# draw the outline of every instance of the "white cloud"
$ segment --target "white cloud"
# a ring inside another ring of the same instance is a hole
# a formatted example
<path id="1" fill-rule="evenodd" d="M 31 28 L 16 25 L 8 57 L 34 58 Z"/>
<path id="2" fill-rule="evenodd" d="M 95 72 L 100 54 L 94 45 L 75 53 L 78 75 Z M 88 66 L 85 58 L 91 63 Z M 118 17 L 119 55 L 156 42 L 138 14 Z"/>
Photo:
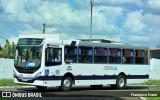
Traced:
<path id="1" fill-rule="evenodd" d="M 126 22 L 125 23 L 125 27 L 132 31 L 133 32 L 138 32 L 144 29 L 145 27 L 145 26 L 142 22 L 143 16 L 142 15 L 142 11 L 134 11 L 136 12 L 131 12 L 127 14 Z"/>
<path id="2" fill-rule="evenodd" d="M 117 6 L 124 6 L 133 5 L 137 5 L 141 6 L 142 4 L 141 0 L 95 0 L 95 3 L 103 5 Z"/>
<path id="3" fill-rule="evenodd" d="M 160 10 L 160 0 L 148 0 L 148 4 L 149 8 L 153 9 Z"/>
<path id="4" fill-rule="evenodd" d="M 1 25 L 0 31 L 3 32 L 3 37 L 1 36 L 0 42 L 5 41 L 4 37 L 10 37 L 16 35 L 23 33 L 28 33 L 32 34 L 37 33 L 42 33 L 42 24 L 46 22 L 46 33 L 59 32 L 64 36 L 62 37 L 67 39 L 74 38 L 85 38 L 89 37 L 90 29 L 90 0 L 75 0 L 71 1 L 61 0 L 36 0 L 32 1 L 24 0 L 3 0 L 4 13 L 0 13 L 0 20 L 1 22 L 0 27 Z M 159 35 L 160 35 L 159 31 L 160 15 L 151 12 L 156 9 L 159 9 L 159 0 L 155 1 L 156 0 L 150 0 L 143 2 L 140 0 L 94 0 L 93 15 L 93 38 L 95 37 L 102 38 L 106 38 L 115 40 L 128 43 L 137 43 L 141 44 L 148 43 L 147 39 L 148 40 L 154 40 L 157 42 L 150 42 L 149 45 L 154 45 L 154 43 L 158 43 Z M 131 8 L 127 7 L 131 6 Z M 150 11 L 147 10 L 150 9 Z"/>
<path id="5" fill-rule="evenodd" d="M 11 45 L 13 41 L 16 45 L 18 41 L 18 37 L 11 37 L 9 38 L 8 39 L 10 43 Z"/>
<path id="6" fill-rule="evenodd" d="M 70 6 L 76 9 L 81 9 L 79 10 L 85 9 L 90 7 L 90 0 L 73 0 L 70 5 L 72 5 Z M 72 0 L 70 0 L 70 1 L 71 1 Z M 73 8 L 73 10 L 74 10 L 74 9 Z"/>
<path id="7" fill-rule="evenodd" d="M 143 19 L 143 23 L 145 23 L 147 27 L 153 28 L 154 29 L 159 27 L 160 29 L 160 24 L 159 26 L 160 20 L 159 21 L 160 16 L 160 15 L 159 15 L 148 13 L 149 14 L 145 14 L 142 19 Z M 146 29 L 147 29 L 147 28 L 146 27 Z"/>

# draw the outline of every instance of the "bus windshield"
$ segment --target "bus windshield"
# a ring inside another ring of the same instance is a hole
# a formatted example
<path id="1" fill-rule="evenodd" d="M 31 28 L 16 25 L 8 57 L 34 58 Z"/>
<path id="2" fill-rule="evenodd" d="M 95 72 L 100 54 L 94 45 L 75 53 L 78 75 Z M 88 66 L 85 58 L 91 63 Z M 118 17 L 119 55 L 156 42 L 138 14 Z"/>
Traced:
<path id="1" fill-rule="evenodd" d="M 41 52 L 42 50 L 40 46 L 18 46 L 16 49 L 15 53 L 14 64 L 16 67 L 20 67 L 31 68 L 40 66 L 41 62 L 41 54 L 42 54 Z"/>

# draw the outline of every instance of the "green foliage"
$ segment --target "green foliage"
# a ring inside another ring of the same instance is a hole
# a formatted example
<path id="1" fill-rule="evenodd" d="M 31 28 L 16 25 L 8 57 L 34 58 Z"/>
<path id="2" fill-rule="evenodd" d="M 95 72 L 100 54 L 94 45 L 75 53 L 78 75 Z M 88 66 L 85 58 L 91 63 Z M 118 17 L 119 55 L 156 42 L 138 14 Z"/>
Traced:
<path id="1" fill-rule="evenodd" d="M 4 47 L 1 47 L 2 50 L 0 52 L 0 58 L 13 58 L 14 56 L 14 54 L 16 46 L 14 42 L 13 41 L 11 45 L 8 39 L 6 39 L 6 43 Z"/>
<path id="2" fill-rule="evenodd" d="M 160 97 L 147 97 L 147 100 L 160 100 Z"/>
<path id="3" fill-rule="evenodd" d="M 160 100 L 160 97 L 146 97 L 146 100 Z M 160 91 L 160 88 L 156 88 L 152 89 L 149 89 L 149 91 L 159 91 L 157 92 L 159 95 Z"/>
<path id="4" fill-rule="evenodd" d="M 148 80 L 148 81 L 141 84 L 145 85 L 160 85 L 160 80 Z"/>
<path id="5" fill-rule="evenodd" d="M 12 79 L 0 79 L 0 86 L 23 86 L 20 84 L 15 84 Z"/>

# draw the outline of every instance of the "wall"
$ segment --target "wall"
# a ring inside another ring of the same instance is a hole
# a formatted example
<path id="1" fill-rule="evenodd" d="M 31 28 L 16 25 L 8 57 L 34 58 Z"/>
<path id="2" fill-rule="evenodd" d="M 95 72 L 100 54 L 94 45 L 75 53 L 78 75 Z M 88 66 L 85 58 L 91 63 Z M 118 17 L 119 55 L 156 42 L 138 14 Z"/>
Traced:
<path id="1" fill-rule="evenodd" d="M 0 79 L 12 79 L 13 77 L 13 71 L 14 65 L 14 61 L 15 60 L 11 59 L 0 58 Z"/>
<path id="2" fill-rule="evenodd" d="M 150 79 L 160 80 L 160 59 L 158 59 L 152 58 L 150 61 L 151 64 L 150 69 Z"/>

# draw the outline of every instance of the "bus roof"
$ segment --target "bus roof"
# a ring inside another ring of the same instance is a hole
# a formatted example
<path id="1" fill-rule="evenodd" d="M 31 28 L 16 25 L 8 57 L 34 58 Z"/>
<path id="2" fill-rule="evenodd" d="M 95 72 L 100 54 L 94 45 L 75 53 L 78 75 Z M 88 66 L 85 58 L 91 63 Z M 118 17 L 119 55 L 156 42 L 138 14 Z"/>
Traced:
<path id="1" fill-rule="evenodd" d="M 106 47 L 115 48 L 119 48 L 132 49 L 150 49 L 147 47 L 139 46 L 127 44 L 117 43 L 99 43 L 87 42 L 81 41 L 80 43 L 79 41 L 79 46 L 87 46 L 100 47 Z"/>
<path id="2" fill-rule="evenodd" d="M 79 46 L 94 47 L 101 47 L 108 48 L 106 47 L 113 48 L 117 48 L 132 49 L 140 49 L 138 50 L 150 49 L 148 47 L 140 46 L 133 45 L 124 43 L 113 43 L 115 42 L 111 43 L 104 43 L 94 42 L 90 42 L 78 40 L 60 40 L 48 38 L 45 39 L 46 43 L 52 44 L 56 43 L 57 44 L 62 44 L 66 45 Z"/>
<path id="3" fill-rule="evenodd" d="M 148 47 L 140 46 L 133 45 L 120 42 L 117 42 L 109 40 L 100 39 L 94 39 L 93 42 L 89 42 L 88 40 L 82 40 L 84 39 L 80 40 L 73 39 L 67 40 L 62 40 L 60 39 L 58 34 L 49 34 L 45 35 L 47 34 L 42 34 L 38 36 L 37 34 L 32 35 L 34 34 L 30 35 L 22 35 L 18 37 L 21 38 L 40 38 L 45 40 L 46 44 L 58 44 L 56 45 L 60 44 L 69 45 L 81 46 L 96 47 L 101 47 L 108 48 L 106 47 L 113 48 L 117 48 L 132 49 L 141 49 L 139 50 L 143 49 L 141 50 L 145 49 L 149 49 Z M 96 40 L 96 41 L 99 40 L 99 42 L 95 42 L 95 41 Z"/>

